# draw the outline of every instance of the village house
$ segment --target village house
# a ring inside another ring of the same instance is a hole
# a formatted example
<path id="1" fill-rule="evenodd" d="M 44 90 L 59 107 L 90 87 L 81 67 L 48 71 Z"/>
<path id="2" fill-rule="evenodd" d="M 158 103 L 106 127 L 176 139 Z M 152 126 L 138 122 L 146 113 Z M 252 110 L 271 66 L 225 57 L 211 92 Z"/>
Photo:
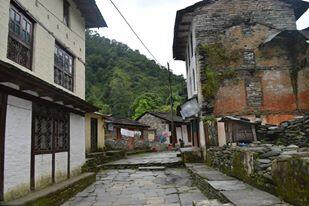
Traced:
<path id="1" fill-rule="evenodd" d="M 157 141 L 159 141 L 162 136 L 164 139 L 167 133 L 169 136 L 165 143 L 167 144 L 171 144 L 172 143 L 171 136 L 172 132 L 171 129 L 172 117 L 171 113 L 163 112 L 146 112 L 140 116 L 137 120 L 139 122 L 150 126 L 150 130 L 153 130 L 155 133 L 155 137 L 157 137 Z M 191 130 L 188 124 L 180 117 L 174 114 L 173 119 L 174 123 L 175 127 L 174 126 L 177 142 L 179 139 L 183 140 L 185 145 L 190 145 L 192 144 L 191 135 Z"/>
<path id="2" fill-rule="evenodd" d="M 105 121 L 105 143 L 106 147 L 110 150 L 117 149 L 124 150 L 145 149 L 148 147 L 148 143 L 147 139 L 149 126 L 128 118 L 124 118 L 111 116 L 106 116 Z"/>
<path id="3" fill-rule="evenodd" d="M 93 112 L 95 113 L 87 113 L 85 117 L 86 123 L 85 127 L 86 129 L 86 138 L 85 142 L 86 150 L 86 154 L 88 154 L 98 152 L 102 152 L 105 148 L 105 120 L 106 116 L 98 112 Z"/>
<path id="4" fill-rule="evenodd" d="M 15 199 L 30 192 L 67 179 L 80 173 L 85 160 L 85 113 L 94 112 L 97 108 L 85 102 L 85 28 L 106 27 L 106 24 L 94 0 L 83 1 L 79 0 L 1 0 L 0 9 L 1 28 L 0 33 L 0 163 L 0 201 Z"/>
<path id="5" fill-rule="evenodd" d="M 307 38 L 302 33 L 296 29 L 296 21 L 308 8 L 309 3 L 299 0 L 279 0 L 267 1 L 263 0 L 251 1 L 235 0 L 231 1 L 223 0 L 214 1 L 210 0 L 204 0 L 177 12 L 175 24 L 173 52 L 176 60 L 186 61 L 187 71 L 187 80 L 188 100 L 187 105 L 193 105 L 195 100 L 200 110 L 190 116 L 185 116 L 190 120 L 192 125 L 197 126 L 200 146 L 204 149 L 209 139 L 218 138 L 219 145 L 226 145 L 226 127 L 224 122 L 217 122 L 227 115 L 247 118 L 253 122 L 257 120 L 265 124 L 275 124 L 307 114 L 309 110 L 309 87 L 308 47 Z"/>

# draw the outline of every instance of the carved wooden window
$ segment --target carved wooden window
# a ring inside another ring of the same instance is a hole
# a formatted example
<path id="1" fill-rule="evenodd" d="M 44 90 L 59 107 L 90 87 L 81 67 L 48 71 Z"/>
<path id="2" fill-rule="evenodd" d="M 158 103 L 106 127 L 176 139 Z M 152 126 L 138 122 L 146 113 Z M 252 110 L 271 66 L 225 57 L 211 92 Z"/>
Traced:
<path id="1" fill-rule="evenodd" d="M 34 154 L 45 154 L 57 152 L 68 151 L 69 149 L 69 114 L 65 111 L 53 108 L 38 104 L 33 104 L 33 115 L 34 123 L 33 121 L 34 139 Z"/>
<path id="2" fill-rule="evenodd" d="M 58 84 L 71 91 L 73 91 L 73 56 L 59 46 L 57 45 L 55 46 L 54 57 L 54 80 L 56 84 Z"/>
<path id="3" fill-rule="evenodd" d="M 33 29 L 33 25 L 32 21 L 28 18 L 16 7 L 12 5 L 11 4 L 10 9 L 9 32 L 7 57 L 12 60 L 21 65 L 30 69 L 31 69 L 32 53 L 32 41 Z"/>

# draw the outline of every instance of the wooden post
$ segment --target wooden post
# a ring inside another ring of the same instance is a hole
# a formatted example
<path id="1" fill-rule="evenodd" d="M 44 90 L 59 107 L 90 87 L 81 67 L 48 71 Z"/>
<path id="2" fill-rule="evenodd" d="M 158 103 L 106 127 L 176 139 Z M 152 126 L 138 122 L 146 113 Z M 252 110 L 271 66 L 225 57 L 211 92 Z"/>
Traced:
<path id="1" fill-rule="evenodd" d="M 4 166 L 5 158 L 4 160 L 5 152 L 5 133 L 6 121 L 7 103 L 7 95 L 5 94 L 1 94 L 0 92 L 0 201 L 4 200 L 3 199 L 4 191 Z"/>
<path id="2" fill-rule="evenodd" d="M 118 128 L 117 126 L 116 131 L 116 139 L 119 140 L 120 140 L 122 136 L 121 135 L 121 128 Z"/>
<path id="3" fill-rule="evenodd" d="M 144 130 L 142 128 L 141 133 L 140 139 L 143 140 L 144 140 Z"/>

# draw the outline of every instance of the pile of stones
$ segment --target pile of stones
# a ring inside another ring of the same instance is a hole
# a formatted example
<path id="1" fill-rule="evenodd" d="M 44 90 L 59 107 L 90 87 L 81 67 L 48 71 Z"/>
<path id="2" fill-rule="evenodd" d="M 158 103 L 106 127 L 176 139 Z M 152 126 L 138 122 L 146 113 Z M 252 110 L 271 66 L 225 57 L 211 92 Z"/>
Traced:
<path id="1" fill-rule="evenodd" d="M 267 125 L 263 125 L 259 126 L 257 130 L 258 140 L 263 142 L 266 143 L 279 144 L 287 146 L 292 144 L 296 145 L 300 147 L 309 147 L 309 116 L 304 116 L 304 117 L 289 121 L 284 122 L 282 123 L 278 126 Z"/>

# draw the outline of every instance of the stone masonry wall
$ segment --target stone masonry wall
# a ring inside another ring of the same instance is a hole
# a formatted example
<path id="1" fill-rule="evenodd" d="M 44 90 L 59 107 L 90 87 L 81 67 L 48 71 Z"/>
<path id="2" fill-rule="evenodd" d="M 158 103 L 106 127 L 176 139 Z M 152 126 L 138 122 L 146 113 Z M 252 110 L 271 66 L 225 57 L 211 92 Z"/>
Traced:
<path id="1" fill-rule="evenodd" d="M 213 113 L 218 116 L 225 115 L 243 115 L 254 114 L 258 115 L 279 114 L 292 114 L 300 111 L 304 112 L 308 111 L 308 92 L 307 81 L 299 74 L 306 73 L 307 69 L 306 65 L 301 65 L 297 75 L 292 74 L 296 65 L 306 59 L 306 50 L 304 40 L 300 37 L 293 40 L 298 43 L 277 42 L 268 47 L 263 49 L 260 47 L 265 41 L 270 36 L 286 30 L 296 30 L 296 23 L 293 9 L 290 5 L 279 0 L 269 1 L 265 0 L 251 1 L 235 0 L 231 1 L 227 0 L 222 0 L 218 1 L 214 1 L 200 8 L 196 9 L 192 24 L 195 40 L 195 51 L 201 45 L 209 45 L 217 43 L 223 45 L 224 52 L 229 54 L 228 58 L 233 59 L 221 68 L 212 68 L 223 73 L 227 68 L 234 71 L 235 75 L 220 82 L 218 92 L 213 102 L 203 106 L 204 110 L 214 107 L 208 113 Z M 205 64 L 201 60 L 201 56 L 197 55 L 197 71 L 200 75 L 198 81 L 202 84 L 206 84 Z M 199 90 L 199 102 L 208 100 L 210 99 Z M 297 64 L 294 59 L 299 59 Z M 286 46 L 289 44 L 294 46 Z"/>
<path id="2" fill-rule="evenodd" d="M 254 143 L 247 147 L 217 147 L 209 148 L 207 151 L 206 161 L 207 165 L 217 168 L 227 174 L 240 179 L 259 188 L 279 196 L 286 201 L 296 205 L 304 206 L 309 204 L 308 196 L 309 192 L 309 148 L 300 148 L 295 145 L 283 146 L 277 146 L 269 144 Z"/>
<path id="3" fill-rule="evenodd" d="M 309 147 L 309 116 L 305 116 L 305 117 L 283 122 L 278 126 L 262 125 L 258 127 L 257 132 L 258 140 L 262 142 L 267 143 L 286 145 L 286 146 L 292 144 L 296 145 L 300 147 Z"/>
<path id="4" fill-rule="evenodd" d="M 166 131 L 167 125 L 163 120 L 154 116 L 150 114 L 146 114 L 137 121 L 143 124 L 151 126 L 150 127 L 150 129 L 152 129 L 156 130 L 156 135 L 162 135 L 163 132 Z"/>

